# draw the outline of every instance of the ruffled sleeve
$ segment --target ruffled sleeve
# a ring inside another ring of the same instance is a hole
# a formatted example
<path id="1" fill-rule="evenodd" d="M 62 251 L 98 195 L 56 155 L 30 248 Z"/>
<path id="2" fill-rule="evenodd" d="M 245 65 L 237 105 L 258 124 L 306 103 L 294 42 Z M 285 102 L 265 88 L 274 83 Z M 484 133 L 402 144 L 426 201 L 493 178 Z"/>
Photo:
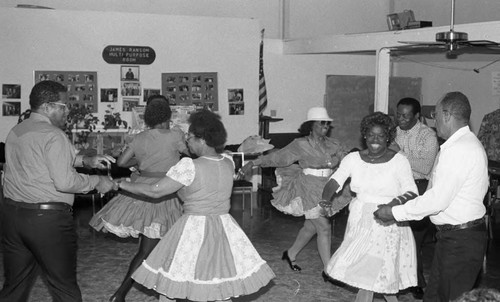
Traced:
<path id="1" fill-rule="evenodd" d="M 166 175 L 172 179 L 186 186 L 191 185 L 194 180 L 195 176 L 195 166 L 193 160 L 190 158 L 185 157 L 180 160 L 176 165 L 170 168 Z"/>

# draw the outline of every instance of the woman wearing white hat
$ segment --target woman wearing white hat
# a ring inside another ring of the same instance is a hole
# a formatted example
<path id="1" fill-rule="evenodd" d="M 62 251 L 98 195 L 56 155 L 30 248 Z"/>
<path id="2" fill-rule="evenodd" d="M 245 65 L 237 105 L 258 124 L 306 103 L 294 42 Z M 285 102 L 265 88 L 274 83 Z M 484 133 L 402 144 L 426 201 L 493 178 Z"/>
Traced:
<path id="1" fill-rule="evenodd" d="M 327 136 L 332 120 L 324 107 L 313 107 L 308 110 L 307 119 L 300 127 L 299 132 L 301 136 L 285 147 L 275 152 L 268 154 L 246 164 L 242 169 L 243 174 L 249 173 L 254 165 L 265 167 L 276 167 L 278 187 L 273 188 L 273 199 L 271 203 L 279 210 L 287 214 L 298 216 L 304 215 L 306 219 L 304 225 L 299 232 L 293 245 L 287 250 L 283 252 L 282 259 L 286 260 L 291 269 L 299 272 L 301 268 L 295 261 L 297 255 L 317 233 L 317 248 L 324 266 L 328 263 L 331 256 L 331 231 L 330 220 L 326 217 L 318 204 L 321 199 L 322 190 L 329 177 L 338 166 L 341 160 L 348 152 L 345 146 L 336 140 Z"/>

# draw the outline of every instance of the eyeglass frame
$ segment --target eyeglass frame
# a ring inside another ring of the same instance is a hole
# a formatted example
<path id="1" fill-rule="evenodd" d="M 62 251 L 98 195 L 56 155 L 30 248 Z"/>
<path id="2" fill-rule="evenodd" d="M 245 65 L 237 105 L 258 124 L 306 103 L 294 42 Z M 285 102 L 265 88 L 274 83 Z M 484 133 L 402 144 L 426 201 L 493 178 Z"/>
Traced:
<path id="1" fill-rule="evenodd" d="M 46 102 L 49 104 L 54 104 L 59 106 L 63 106 L 64 108 L 64 110 L 69 110 L 68 105 L 66 103 L 56 102 Z"/>
<path id="2" fill-rule="evenodd" d="M 193 138 L 198 138 L 197 136 L 191 133 L 185 133 L 185 141 L 188 142 Z"/>
<path id="3" fill-rule="evenodd" d="M 430 115 L 431 118 L 435 120 L 436 116 L 436 111 L 434 110 L 432 111 L 431 111 L 429 115 Z M 450 111 L 447 110 L 442 110 L 443 113 L 448 112 Z"/>
<path id="4" fill-rule="evenodd" d="M 332 122 L 330 121 L 319 121 L 319 123 L 323 126 L 327 125 L 325 126 L 331 126 Z"/>

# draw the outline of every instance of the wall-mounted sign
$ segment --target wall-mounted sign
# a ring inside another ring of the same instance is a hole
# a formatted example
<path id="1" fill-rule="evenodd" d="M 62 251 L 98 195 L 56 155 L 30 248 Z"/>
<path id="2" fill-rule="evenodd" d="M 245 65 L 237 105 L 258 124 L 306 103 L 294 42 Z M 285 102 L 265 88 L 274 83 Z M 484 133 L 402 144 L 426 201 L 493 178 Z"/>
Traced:
<path id="1" fill-rule="evenodd" d="M 151 47 L 143 46 L 130 46 L 114 45 L 110 45 L 105 47 L 102 54 L 103 58 L 107 63 L 112 64 L 129 64 L 148 65 L 154 62 L 156 56 L 155 52 Z"/>

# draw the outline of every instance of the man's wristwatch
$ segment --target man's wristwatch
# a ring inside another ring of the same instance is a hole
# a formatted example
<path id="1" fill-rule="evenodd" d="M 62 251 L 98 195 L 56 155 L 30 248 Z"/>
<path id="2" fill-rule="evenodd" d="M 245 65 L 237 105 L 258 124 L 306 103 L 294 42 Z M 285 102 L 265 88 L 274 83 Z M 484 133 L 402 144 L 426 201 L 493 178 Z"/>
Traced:
<path id="1" fill-rule="evenodd" d="M 120 185 L 122 181 L 121 179 L 117 179 L 119 180 L 114 180 L 113 183 L 113 190 L 118 191 L 120 189 Z"/>

